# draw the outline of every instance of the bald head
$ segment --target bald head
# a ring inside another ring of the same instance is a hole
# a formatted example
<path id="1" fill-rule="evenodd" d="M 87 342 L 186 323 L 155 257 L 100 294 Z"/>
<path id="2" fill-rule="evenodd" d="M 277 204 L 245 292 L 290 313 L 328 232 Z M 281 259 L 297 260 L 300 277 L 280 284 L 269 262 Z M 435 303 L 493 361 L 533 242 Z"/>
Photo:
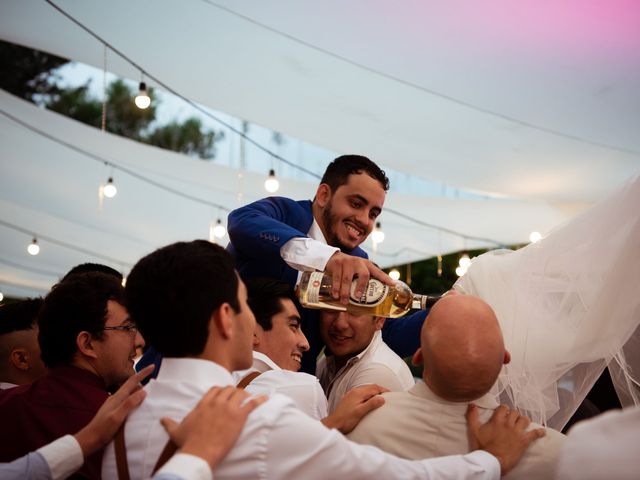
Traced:
<path id="1" fill-rule="evenodd" d="M 423 378 L 432 391 L 443 398 L 452 401 L 472 401 L 487 393 L 496 380 L 502 365 L 508 361 L 499 324 L 491 307 L 480 298 L 468 295 L 451 295 L 443 298 L 432 308 L 424 324 L 421 334 L 421 351 L 424 362 Z"/>

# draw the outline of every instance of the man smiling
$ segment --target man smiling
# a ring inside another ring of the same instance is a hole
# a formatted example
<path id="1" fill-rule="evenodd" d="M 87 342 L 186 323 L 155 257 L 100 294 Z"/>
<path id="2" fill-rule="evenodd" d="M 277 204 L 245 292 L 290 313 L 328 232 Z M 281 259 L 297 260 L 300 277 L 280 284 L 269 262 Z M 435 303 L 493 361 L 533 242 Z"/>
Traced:
<path id="1" fill-rule="evenodd" d="M 316 373 L 328 399 L 329 413 L 334 410 L 347 392 L 356 387 L 375 383 L 392 391 L 406 391 L 416 383 L 406 363 L 391 350 L 383 341 L 380 331 L 384 323 L 385 318 L 362 315 L 353 315 L 347 312 L 329 311 L 322 311 L 320 318 L 320 333 L 326 345 L 325 354 L 319 359 Z"/>
<path id="2" fill-rule="evenodd" d="M 117 387 L 133 374 L 133 359 L 137 346 L 143 346 L 144 342 L 124 307 L 124 291 L 119 281 L 112 276 L 101 273 L 86 273 L 70 277 L 55 286 L 45 298 L 39 317 L 39 340 L 42 359 L 49 372 L 31 384 L 13 388 L 0 398 L 0 415 L 3 420 L 0 432 L 0 461 L 11 461 L 64 435 L 74 433 L 84 427 L 93 417 L 108 396 L 108 389 Z M 79 474 L 91 478 L 99 478 L 102 450 L 88 457 Z"/>
<path id="3" fill-rule="evenodd" d="M 228 250 L 235 255 L 237 269 L 244 277 L 276 277 L 292 286 L 297 283 L 299 271 L 328 271 L 334 278 L 332 295 L 347 304 L 352 280 L 357 279 L 357 290 L 362 291 L 371 276 L 391 285 L 394 281 L 367 259 L 367 253 L 359 247 L 372 231 L 383 208 L 389 181 L 384 172 L 368 158 L 358 155 L 344 155 L 336 159 L 327 167 L 313 200 L 296 201 L 282 197 L 269 197 L 237 209 L 230 214 L 228 223 L 230 240 Z M 402 357 L 411 355 L 419 345 L 419 333 L 427 312 L 419 313 L 386 323 L 383 333 L 387 342 Z M 323 346 L 318 329 L 318 315 L 317 311 L 301 310 L 302 326 L 309 340 L 310 348 L 303 358 L 302 370 L 308 373 L 315 373 L 315 361 Z"/>

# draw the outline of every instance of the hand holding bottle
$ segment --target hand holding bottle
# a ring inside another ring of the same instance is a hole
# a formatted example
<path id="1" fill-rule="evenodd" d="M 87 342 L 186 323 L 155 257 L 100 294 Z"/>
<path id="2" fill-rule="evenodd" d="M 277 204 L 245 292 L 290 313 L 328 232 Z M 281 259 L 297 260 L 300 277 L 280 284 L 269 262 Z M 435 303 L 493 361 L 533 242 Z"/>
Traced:
<path id="1" fill-rule="evenodd" d="M 371 277 L 378 279 L 383 283 L 390 286 L 396 285 L 394 280 L 372 262 L 370 260 L 345 254 L 341 252 L 337 252 L 331 256 L 325 267 L 325 272 L 331 275 L 333 279 L 331 294 L 332 297 L 346 306 L 349 302 L 349 298 L 353 281 L 357 281 L 355 294 L 357 298 L 361 297 L 367 286 L 368 282 Z"/>

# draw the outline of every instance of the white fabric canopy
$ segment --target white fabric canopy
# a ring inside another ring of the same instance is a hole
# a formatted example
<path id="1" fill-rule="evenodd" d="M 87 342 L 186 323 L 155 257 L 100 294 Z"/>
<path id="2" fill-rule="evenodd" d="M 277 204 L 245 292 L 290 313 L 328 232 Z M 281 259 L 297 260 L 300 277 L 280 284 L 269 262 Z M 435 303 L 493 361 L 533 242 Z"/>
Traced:
<path id="1" fill-rule="evenodd" d="M 640 170 L 640 106 L 639 5 L 621 0 L 594 3 L 587 9 L 582 1 L 548 2 L 494 0 L 473 6 L 465 2 L 390 2 L 355 0 L 349 2 L 189 0 L 183 2 L 115 0 L 108 2 L 60 0 L 53 2 L 139 65 L 155 87 L 154 77 L 187 98 L 337 152 L 365 154 L 384 167 L 453 186 L 518 198 L 507 200 L 463 200 L 389 194 L 386 205 L 430 224 L 507 244 L 526 242 L 532 230 L 546 231 L 586 205 L 599 199 Z M 125 271 L 144 253 L 173 240 L 207 236 L 208 223 L 218 217 L 218 209 L 172 195 L 117 170 L 114 177 L 121 193 L 97 212 L 97 187 L 111 172 L 99 162 L 0 116 L 1 220 L 31 233 L 1 225 L 0 285 L 6 293 L 44 292 L 68 267 L 85 260 L 103 261 Z M 1 109 L 54 137 L 190 195 L 232 208 L 263 195 L 262 176 L 246 174 L 239 203 L 237 171 L 115 138 L 1 94 Z M 0 38 L 102 67 L 103 45 L 44 0 L 4 0 L 0 5 Z M 373 258 L 385 267 L 441 253 L 492 244 L 463 240 L 385 213 L 382 219 L 387 238 Z M 315 183 L 286 182 L 279 194 L 305 199 L 314 195 Z M 128 78 L 140 78 L 137 69 L 109 51 L 108 70 Z M 46 236 L 108 256 L 102 259 L 46 242 Z M 25 247 L 33 233 L 39 235 L 43 251 L 38 257 L 25 257 Z"/>
<path id="2" fill-rule="evenodd" d="M 237 170 L 141 144 L 93 128 L 37 107 L 0 91 L 0 144 L 2 172 L 0 176 L 0 282 L 6 292 L 21 295 L 46 291 L 66 270 L 81 262 L 94 261 L 111 265 L 125 274 L 141 256 L 162 245 L 179 240 L 208 237 L 209 223 L 220 217 L 226 224 L 226 211 L 264 196 L 264 176 L 245 172 L 241 183 Z M 523 240 L 535 224 L 545 231 L 564 219 L 564 214 L 540 202 L 496 200 L 462 200 L 407 196 L 389 193 L 386 204 L 419 220 L 462 231 L 471 236 L 493 238 L 506 245 Z M 442 253 L 491 244 L 471 240 L 465 245 L 461 238 L 417 225 L 386 213 L 383 218 L 387 237 L 374 253 L 369 239 L 364 246 L 382 266 L 400 264 Z M 282 182 L 280 194 L 294 198 L 313 198 L 316 183 L 287 180 Z M 119 191 L 115 199 L 104 199 L 102 211 L 98 207 L 98 188 L 112 174 Z M 174 190 L 222 207 L 218 208 L 176 195 L 129 174 L 127 170 Z M 32 257 L 25 252 L 32 236 L 37 236 L 42 249 L 38 256 Z M 103 160 L 117 165 L 116 170 L 104 165 Z M 77 248 L 61 247 L 60 241 Z M 90 252 L 77 252 L 78 247 Z M 238 200 L 238 190 L 244 193 Z"/>

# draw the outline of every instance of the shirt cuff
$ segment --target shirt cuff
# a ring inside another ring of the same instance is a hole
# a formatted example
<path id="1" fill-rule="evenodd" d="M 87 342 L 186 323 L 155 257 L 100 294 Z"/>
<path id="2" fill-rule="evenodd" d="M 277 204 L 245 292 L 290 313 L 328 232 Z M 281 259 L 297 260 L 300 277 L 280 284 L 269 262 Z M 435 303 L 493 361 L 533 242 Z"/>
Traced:
<path id="1" fill-rule="evenodd" d="M 280 253 L 283 260 L 291 267 L 297 270 L 306 271 L 313 270 L 324 271 L 325 267 L 331 256 L 339 250 L 339 248 L 332 247 L 323 242 L 306 237 L 295 237 L 286 242 L 280 249 Z"/>
<path id="2" fill-rule="evenodd" d="M 50 469 L 52 479 L 54 480 L 68 477 L 82 466 L 84 462 L 83 454 L 80 446 L 76 439 L 71 435 L 66 435 L 37 450 L 38 453 L 44 458 Z"/>
<path id="3" fill-rule="evenodd" d="M 176 453 L 156 474 L 165 474 L 174 475 L 178 477 L 193 480 L 212 480 L 213 478 L 212 472 L 208 463 L 200 457 L 194 455 L 182 453 Z"/>

